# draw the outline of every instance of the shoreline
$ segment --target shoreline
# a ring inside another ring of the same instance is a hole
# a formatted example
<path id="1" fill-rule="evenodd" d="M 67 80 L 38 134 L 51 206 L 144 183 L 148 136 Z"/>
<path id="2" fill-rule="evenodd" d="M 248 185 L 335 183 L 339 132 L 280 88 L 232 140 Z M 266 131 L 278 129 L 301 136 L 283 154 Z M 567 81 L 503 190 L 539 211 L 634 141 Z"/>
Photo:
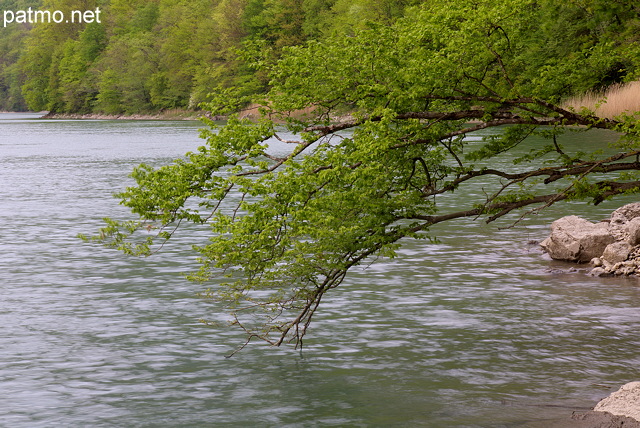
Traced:
<path id="1" fill-rule="evenodd" d="M 178 120 L 193 121 L 198 120 L 202 117 L 206 116 L 206 113 L 202 111 L 186 111 L 181 110 L 177 111 L 172 110 L 167 112 L 149 113 L 123 114 L 113 114 L 91 113 L 84 114 L 70 113 L 58 113 L 44 112 L 42 119 L 55 119 L 78 120 L 159 120 Z"/>

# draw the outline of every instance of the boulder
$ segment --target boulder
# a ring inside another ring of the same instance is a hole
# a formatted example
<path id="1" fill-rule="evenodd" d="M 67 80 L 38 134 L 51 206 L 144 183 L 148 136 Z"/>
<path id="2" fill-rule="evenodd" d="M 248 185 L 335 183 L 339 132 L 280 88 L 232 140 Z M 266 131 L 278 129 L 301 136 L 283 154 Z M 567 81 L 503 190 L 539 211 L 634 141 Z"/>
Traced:
<path id="1" fill-rule="evenodd" d="M 594 267 L 589 273 L 589 275 L 596 277 L 601 277 L 612 276 L 613 274 L 607 269 L 603 267 Z"/>
<path id="2" fill-rule="evenodd" d="M 552 223 L 550 236 L 540 244 L 552 259 L 580 262 L 588 262 L 595 257 L 600 257 L 607 246 L 615 241 L 614 237 L 611 234 L 607 223 L 594 223 L 577 216 L 574 215 L 561 218 Z"/>
<path id="3" fill-rule="evenodd" d="M 640 217 L 635 217 L 628 222 L 626 226 L 628 235 L 628 243 L 633 246 L 640 245 Z"/>
<path id="4" fill-rule="evenodd" d="M 640 382 L 635 381 L 625 384 L 617 391 L 613 393 L 608 397 L 600 401 L 593 409 L 596 412 L 607 412 L 615 415 L 624 416 L 640 422 Z"/>
<path id="5" fill-rule="evenodd" d="M 628 223 L 634 219 L 640 217 L 640 202 L 636 202 L 634 203 L 628 204 L 621 207 L 614 211 L 611 215 L 609 225 L 609 230 L 616 240 L 620 240 L 629 241 L 629 236 Z"/>
<path id="6" fill-rule="evenodd" d="M 629 256 L 633 249 L 633 247 L 625 241 L 618 241 L 608 245 L 604 250 L 601 259 L 603 259 L 605 263 L 614 264 L 622 262 L 627 260 Z"/>

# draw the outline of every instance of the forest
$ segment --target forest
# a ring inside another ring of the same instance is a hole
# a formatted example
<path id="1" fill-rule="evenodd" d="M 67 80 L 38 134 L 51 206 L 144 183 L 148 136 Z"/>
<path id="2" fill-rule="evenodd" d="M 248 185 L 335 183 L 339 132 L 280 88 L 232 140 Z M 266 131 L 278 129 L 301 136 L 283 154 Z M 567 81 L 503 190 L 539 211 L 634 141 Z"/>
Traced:
<path id="1" fill-rule="evenodd" d="M 258 50 L 262 56 L 276 59 L 286 47 L 337 34 L 350 35 L 371 21 L 389 24 L 403 15 L 408 7 L 417 4 L 417 0 L 392 1 L 388 0 L 215 0 L 1 0 L 0 11 L 18 11 L 31 7 L 35 10 L 101 10 L 101 23 L 80 24 L 48 23 L 8 25 L 0 30 L 0 110 L 24 110 L 81 113 L 127 114 L 162 111 L 168 109 L 197 109 L 215 87 L 242 86 L 247 93 L 260 93 L 268 83 L 250 67 L 248 53 Z"/>
<path id="2" fill-rule="evenodd" d="M 438 2 L 427 0 L 60 0 L 0 0 L 0 11 L 18 11 L 31 7 L 35 10 L 101 10 L 102 22 L 66 24 L 47 23 L 7 25 L 0 29 L 0 111 L 48 111 L 62 113 L 134 114 L 178 109 L 197 110 L 217 88 L 237 87 L 246 95 L 261 94 L 269 89 L 267 74 L 255 68 L 255 63 L 274 62 L 290 47 L 333 38 L 350 37 L 371 25 L 386 27 Z M 532 49 L 524 54 L 522 60 L 532 65 L 563 61 L 593 47 L 610 49 L 609 58 L 614 58 L 603 73 L 587 75 L 580 81 L 555 81 L 559 94 L 564 96 L 603 88 L 611 84 L 636 79 L 640 54 L 637 48 L 640 7 L 635 1 L 575 0 L 560 2 L 540 0 L 542 13 L 537 14 L 536 30 L 530 33 Z"/>

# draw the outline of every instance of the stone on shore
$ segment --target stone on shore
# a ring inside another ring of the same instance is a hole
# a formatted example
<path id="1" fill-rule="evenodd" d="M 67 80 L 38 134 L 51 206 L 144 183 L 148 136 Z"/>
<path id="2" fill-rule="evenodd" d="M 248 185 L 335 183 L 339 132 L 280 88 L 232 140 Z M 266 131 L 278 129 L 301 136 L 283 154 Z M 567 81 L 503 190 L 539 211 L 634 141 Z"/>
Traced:
<path id="1" fill-rule="evenodd" d="M 592 267 L 590 275 L 599 277 L 614 276 L 632 276 L 640 277 L 640 201 L 622 206 L 613 212 L 609 219 L 598 223 L 594 223 L 574 215 L 561 218 L 552 223 L 550 236 L 539 245 L 555 260 L 583 263 L 589 262 Z"/>
<path id="2" fill-rule="evenodd" d="M 633 219 L 640 217 L 640 202 L 635 202 L 623 206 L 614 211 L 611 215 L 609 225 L 610 232 L 617 241 L 629 241 L 630 239 L 629 223 L 633 222 Z M 629 242 L 633 245 L 637 245 L 636 244 Z"/>
<path id="3" fill-rule="evenodd" d="M 549 428 L 614 428 L 640 428 L 640 382 L 631 382 L 623 386 L 618 390 L 599 402 L 592 411 L 584 412 L 574 412 L 571 418 L 571 422 L 567 421 L 563 424 L 560 420 L 560 424 L 548 424 Z"/>
<path id="4" fill-rule="evenodd" d="M 602 254 L 601 260 L 606 264 L 614 265 L 618 263 L 626 261 L 633 249 L 631 245 L 625 241 L 618 241 L 608 245 L 604 250 Z"/>
<path id="5" fill-rule="evenodd" d="M 594 412 L 607 412 L 616 415 L 631 418 L 637 421 L 640 421 L 640 382 L 636 381 L 625 384 L 617 391 L 613 393 L 608 397 L 600 401 L 594 408 Z"/>
<path id="6" fill-rule="evenodd" d="M 637 217 L 627 222 L 628 241 L 627 241 L 630 245 L 635 246 L 640 245 L 640 217 Z"/>
<path id="7" fill-rule="evenodd" d="M 611 234 L 607 223 L 594 223 L 577 216 L 573 215 L 558 219 L 551 224 L 551 235 L 540 244 L 542 247 L 553 259 L 578 262 L 589 262 L 594 258 L 602 255 L 606 247 L 616 241 Z"/>

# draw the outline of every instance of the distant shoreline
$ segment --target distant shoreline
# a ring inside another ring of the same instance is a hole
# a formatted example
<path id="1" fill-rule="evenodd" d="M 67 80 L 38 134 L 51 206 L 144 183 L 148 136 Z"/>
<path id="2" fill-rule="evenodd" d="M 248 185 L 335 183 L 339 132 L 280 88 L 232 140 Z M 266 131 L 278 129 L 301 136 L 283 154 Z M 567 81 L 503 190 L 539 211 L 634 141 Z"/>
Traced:
<path id="1" fill-rule="evenodd" d="M 197 120 L 206 114 L 205 112 L 199 111 L 173 110 L 163 112 L 143 114 L 144 113 L 130 114 L 114 114 L 92 113 L 85 114 L 69 113 L 55 113 L 47 112 L 41 117 L 44 119 L 63 119 L 86 120 Z"/>

